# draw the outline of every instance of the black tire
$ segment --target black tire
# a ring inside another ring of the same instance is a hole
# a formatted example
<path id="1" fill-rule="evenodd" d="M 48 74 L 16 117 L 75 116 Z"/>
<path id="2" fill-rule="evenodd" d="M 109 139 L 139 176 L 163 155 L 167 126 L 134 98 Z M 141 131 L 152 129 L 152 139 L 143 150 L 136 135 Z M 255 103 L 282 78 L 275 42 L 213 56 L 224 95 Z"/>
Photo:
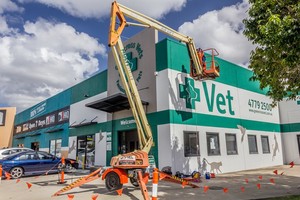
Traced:
<path id="1" fill-rule="evenodd" d="M 11 169 L 10 172 L 12 178 L 15 179 L 19 178 L 23 175 L 24 171 L 22 167 L 15 167 Z"/>
<path id="2" fill-rule="evenodd" d="M 72 164 L 70 163 L 66 163 L 66 169 L 70 169 L 69 170 L 73 168 Z"/>
<path id="3" fill-rule="evenodd" d="M 122 188 L 123 184 L 120 183 L 120 179 L 117 173 L 113 172 L 109 172 L 106 176 L 105 181 L 105 183 L 107 190 L 112 191 L 114 191 Z"/>
<path id="4" fill-rule="evenodd" d="M 131 184 L 135 187 L 139 187 L 139 184 L 137 179 L 133 177 L 131 178 L 130 179 Z"/>

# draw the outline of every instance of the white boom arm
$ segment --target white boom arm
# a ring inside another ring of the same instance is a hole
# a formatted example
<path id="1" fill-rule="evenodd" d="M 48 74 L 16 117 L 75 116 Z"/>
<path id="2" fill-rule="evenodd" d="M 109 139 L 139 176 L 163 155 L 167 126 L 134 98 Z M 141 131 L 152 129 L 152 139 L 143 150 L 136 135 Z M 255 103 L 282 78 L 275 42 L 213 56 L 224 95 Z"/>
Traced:
<path id="1" fill-rule="evenodd" d="M 195 79 L 200 79 L 209 77 L 212 78 L 219 76 L 219 71 L 215 69 L 213 57 L 215 53 L 212 53 L 212 69 L 206 71 L 206 66 L 202 61 L 203 51 L 199 52 L 196 48 L 193 39 L 190 37 L 182 34 L 163 24 L 158 21 L 122 5 L 115 1 L 112 3 L 111 14 L 111 20 L 108 45 L 112 48 L 112 52 L 118 68 L 119 74 L 131 107 L 133 115 L 137 125 L 139 141 L 141 150 L 147 153 L 150 151 L 153 141 L 151 129 L 141 102 L 140 96 L 127 59 L 121 39 L 121 34 L 125 27 L 129 25 L 135 25 L 145 27 L 153 28 L 182 42 L 186 43 L 191 60 L 191 76 Z M 126 22 L 125 16 L 130 18 L 140 23 L 141 24 Z"/>

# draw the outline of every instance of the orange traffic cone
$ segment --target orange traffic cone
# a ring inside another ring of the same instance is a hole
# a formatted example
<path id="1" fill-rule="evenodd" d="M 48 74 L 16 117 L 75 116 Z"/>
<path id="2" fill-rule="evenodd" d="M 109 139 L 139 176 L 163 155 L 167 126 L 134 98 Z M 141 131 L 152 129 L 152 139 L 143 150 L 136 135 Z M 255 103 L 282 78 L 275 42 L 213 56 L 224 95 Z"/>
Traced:
<path id="1" fill-rule="evenodd" d="M 120 196 L 121 196 L 123 192 L 123 188 L 116 190 L 117 194 Z"/>
<path id="2" fill-rule="evenodd" d="M 0 165 L 0 184 L 2 179 L 2 174 L 3 170 L 2 169 L 2 165 Z"/>
<path id="3" fill-rule="evenodd" d="M 206 192 L 210 189 L 209 188 L 208 186 L 204 186 L 204 192 Z"/>
<path id="4" fill-rule="evenodd" d="M 261 189 L 261 184 L 258 183 L 257 186 L 258 189 Z"/>
<path id="5" fill-rule="evenodd" d="M 93 196 L 92 194 L 92 200 L 96 200 L 97 199 L 99 195 L 98 194 L 94 194 Z"/>
<path id="6" fill-rule="evenodd" d="M 68 200 L 72 200 L 74 197 L 74 195 L 72 194 L 68 194 Z"/>
<path id="7" fill-rule="evenodd" d="M 5 171 L 5 176 L 8 181 L 9 179 L 10 181 L 11 177 L 10 173 L 6 172 Z"/>
<path id="8" fill-rule="evenodd" d="M 32 185 L 31 183 L 27 182 L 26 182 L 28 189 L 30 189 Z"/>
<path id="9" fill-rule="evenodd" d="M 243 187 L 240 188 L 242 192 L 245 192 L 245 187 L 241 186 Z"/>

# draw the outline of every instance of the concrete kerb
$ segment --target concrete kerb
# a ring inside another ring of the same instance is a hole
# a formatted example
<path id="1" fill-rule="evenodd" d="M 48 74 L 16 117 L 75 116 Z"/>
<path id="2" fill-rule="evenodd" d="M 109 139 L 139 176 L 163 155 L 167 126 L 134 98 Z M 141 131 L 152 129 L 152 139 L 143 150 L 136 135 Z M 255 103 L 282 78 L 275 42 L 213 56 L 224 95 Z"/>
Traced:
<path id="1" fill-rule="evenodd" d="M 159 181 L 158 192 L 158 199 L 202 199 L 222 200 L 233 199 L 260 199 L 269 197 L 291 195 L 300 195 L 300 165 L 295 165 L 292 169 L 287 166 L 275 166 L 275 167 L 222 174 L 216 174 L 216 177 L 208 180 L 201 178 L 200 188 L 196 189 L 188 187 L 182 189 L 180 185 L 163 181 Z M 0 187 L 0 199 L 27 200 L 53 199 L 52 200 L 68 199 L 67 194 L 74 194 L 74 199 L 92 199 L 92 196 L 99 195 L 97 199 L 143 199 L 140 190 L 129 184 L 124 185 L 123 196 L 118 196 L 116 192 L 110 192 L 106 190 L 104 181 L 99 179 L 69 191 L 64 194 L 57 197 L 50 197 L 56 192 L 68 184 L 77 180 L 77 178 L 87 175 L 90 172 L 86 170 L 73 173 L 67 173 L 65 179 L 68 183 L 60 185 L 57 184 L 58 174 L 35 177 L 24 177 L 17 184 L 16 180 L 2 180 Z M 146 185 L 150 196 L 152 195 L 152 184 L 151 181 Z M 280 172 L 284 171 L 283 175 L 272 173 L 276 169 Z M 28 189 L 25 182 L 31 183 L 32 187 Z M 204 186 L 208 186 L 209 190 L 204 193 Z M 228 192 L 224 192 L 223 188 L 228 188 Z M 274 178 L 275 184 L 269 181 Z M 260 189 L 257 188 L 257 184 L 261 185 Z M 241 191 L 241 187 L 244 187 L 244 191 Z M 248 183 L 244 180 L 248 178 Z"/>

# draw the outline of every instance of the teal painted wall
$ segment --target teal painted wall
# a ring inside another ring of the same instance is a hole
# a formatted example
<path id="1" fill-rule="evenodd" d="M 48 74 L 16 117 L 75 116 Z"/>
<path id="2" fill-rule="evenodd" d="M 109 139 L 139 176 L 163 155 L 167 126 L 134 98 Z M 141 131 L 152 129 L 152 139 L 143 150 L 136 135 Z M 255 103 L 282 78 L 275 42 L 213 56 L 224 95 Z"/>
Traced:
<path id="1" fill-rule="evenodd" d="M 49 144 L 50 140 L 58 139 L 62 139 L 62 147 L 64 147 L 68 146 L 69 130 L 69 123 L 65 123 L 59 125 L 53 126 L 48 128 L 40 129 L 37 131 L 29 132 L 22 134 L 22 137 L 25 136 L 25 138 L 18 139 L 19 136 L 20 138 L 20 135 L 14 137 L 13 142 L 13 146 L 17 146 L 19 144 L 24 144 L 24 146 L 30 148 L 32 142 L 39 142 L 40 148 L 49 148 Z M 45 133 L 50 130 L 54 130 L 55 129 L 63 129 L 63 130 L 51 133 Z M 28 136 L 35 133 L 40 133 L 40 135 L 30 136 Z"/>
<path id="2" fill-rule="evenodd" d="M 88 95 L 86 96 L 91 97 L 101 93 L 107 91 L 107 70 L 106 70 L 102 72 L 101 72 L 82 82 L 76 85 L 71 88 L 71 104 L 73 104 L 75 103 L 83 100 L 86 99 L 85 95 Z"/>
<path id="3" fill-rule="evenodd" d="M 300 130 L 300 123 L 292 123 L 288 124 L 281 124 L 281 131 L 282 133 L 295 132 L 299 132 Z"/>
<path id="4" fill-rule="evenodd" d="M 68 89 L 64 91 L 47 99 L 44 101 L 21 112 L 16 115 L 14 125 L 20 124 L 31 119 L 30 116 L 30 112 L 35 108 L 42 103 L 46 102 L 45 111 L 40 114 L 35 116 L 34 118 L 40 117 L 41 116 L 58 110 L 66 107 L 70 105 L 71 91 L 72 90 Z"/>

